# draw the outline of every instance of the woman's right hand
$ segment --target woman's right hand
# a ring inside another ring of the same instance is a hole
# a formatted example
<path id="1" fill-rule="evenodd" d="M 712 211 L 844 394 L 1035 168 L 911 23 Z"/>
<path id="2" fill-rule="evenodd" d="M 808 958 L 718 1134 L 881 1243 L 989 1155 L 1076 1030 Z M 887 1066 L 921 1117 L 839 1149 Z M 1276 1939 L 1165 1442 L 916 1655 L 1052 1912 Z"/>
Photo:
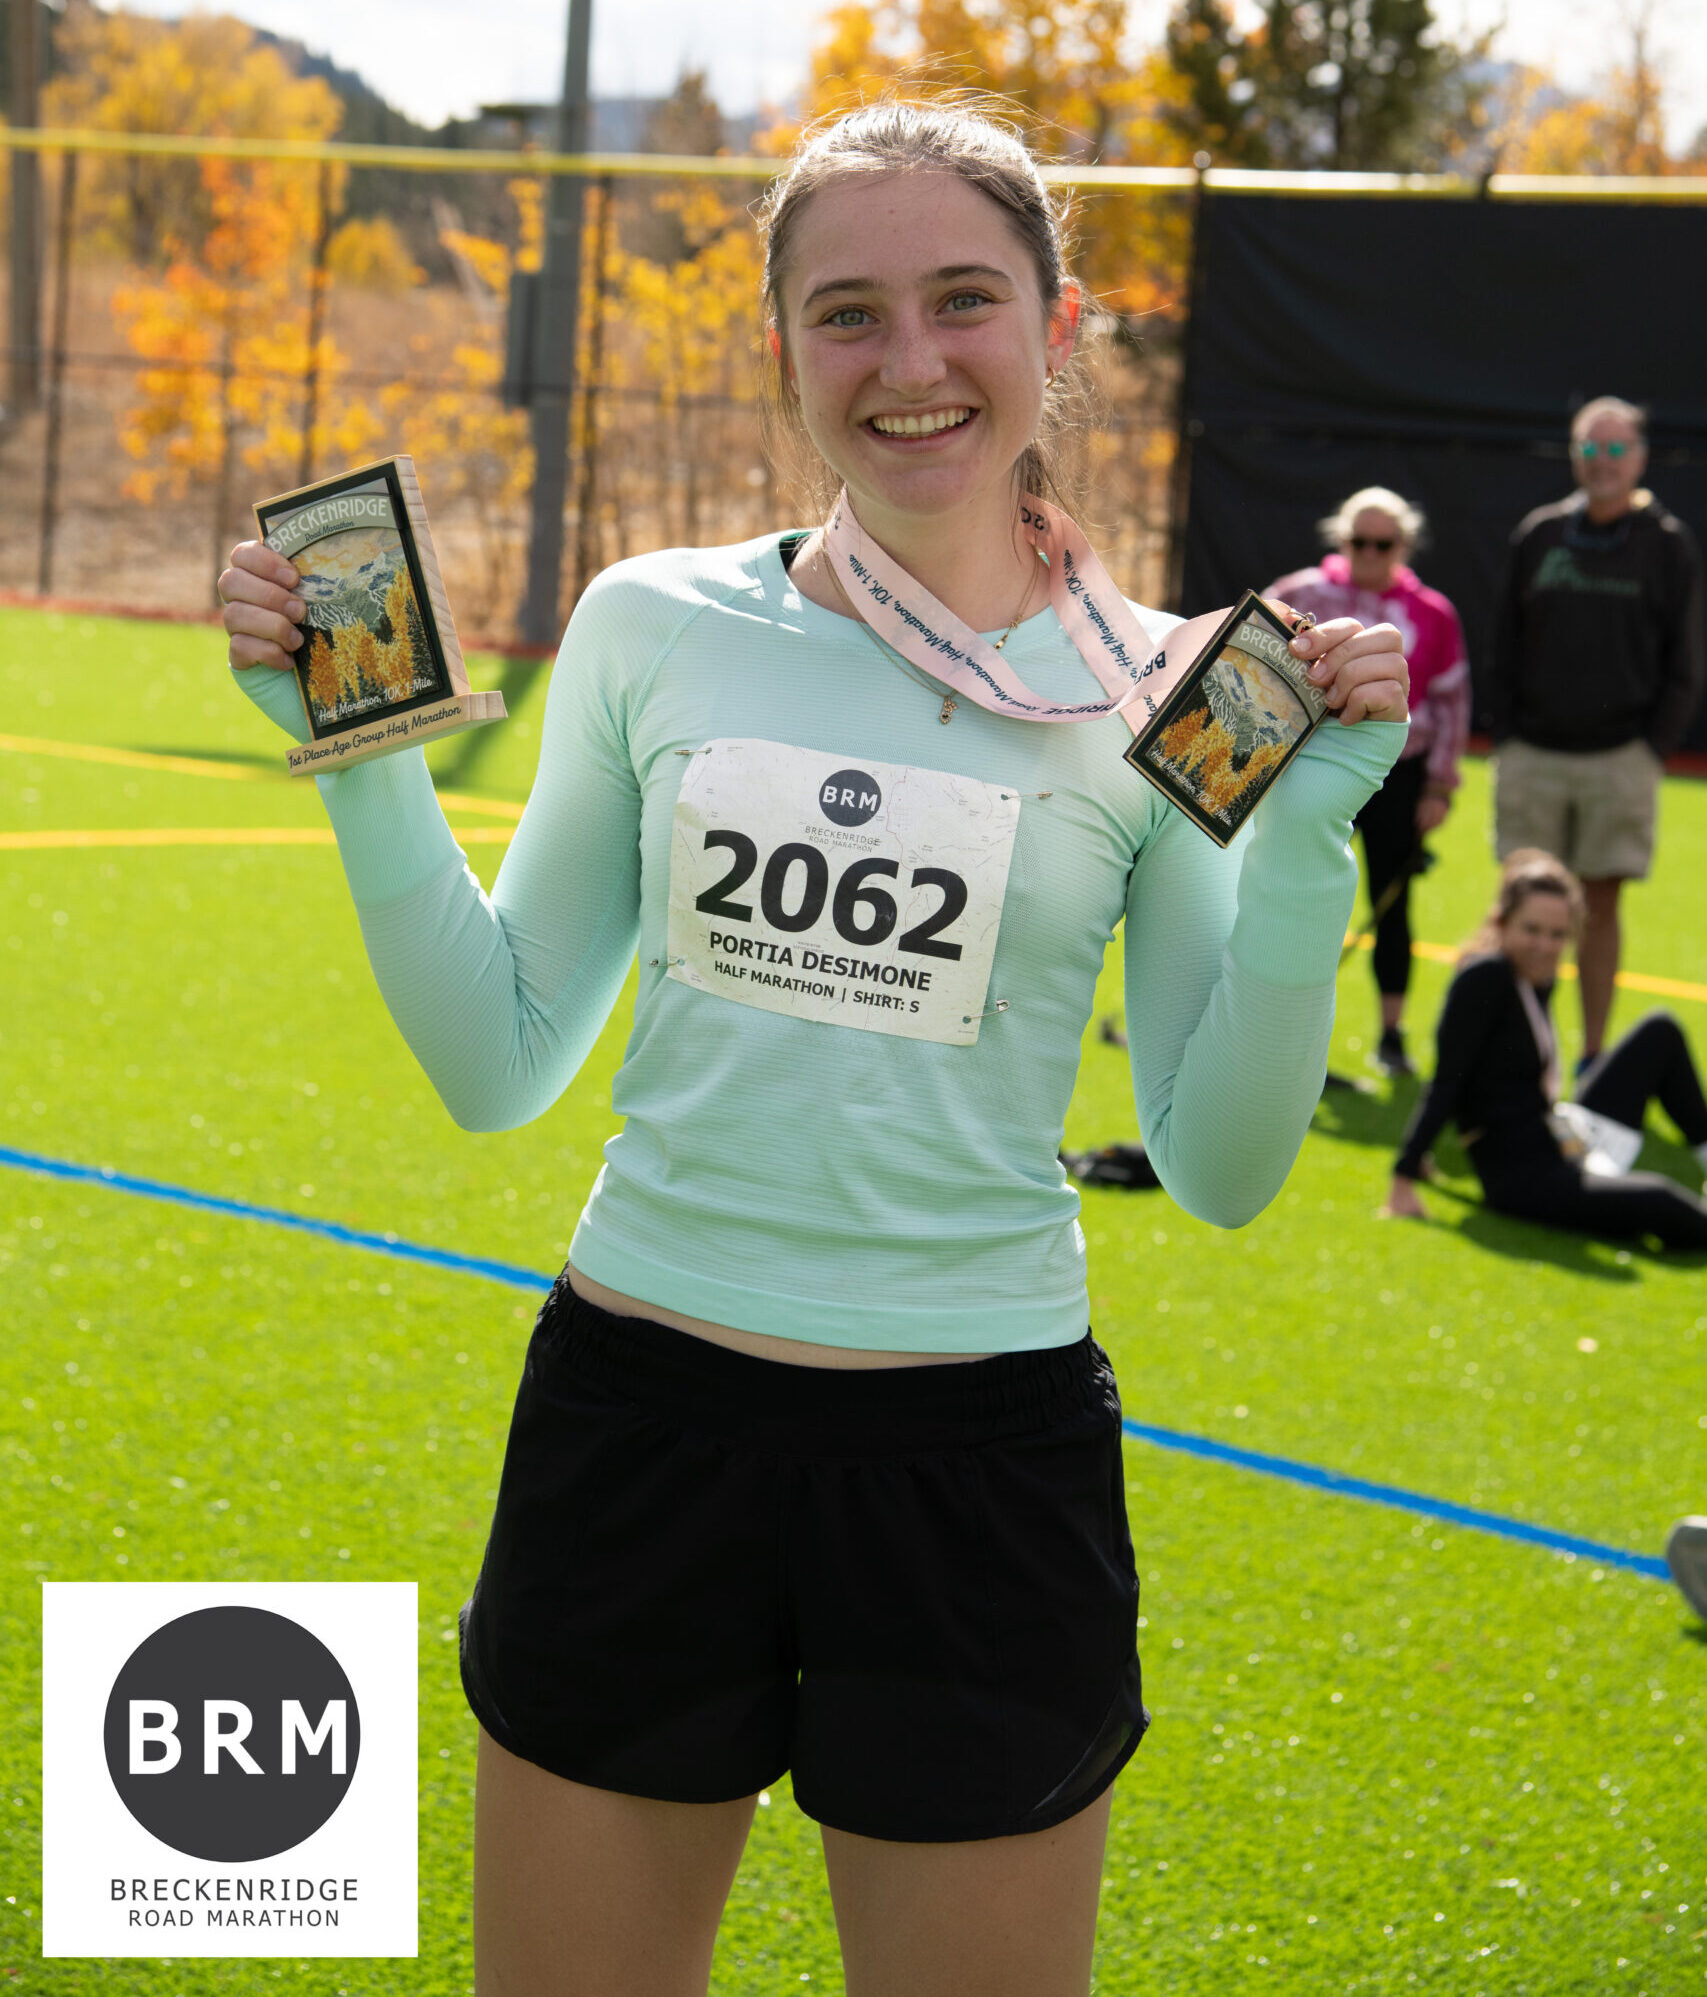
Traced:
<path id="1" fill-rule="evenodd" d="M 230 637 L 229 664 L 240 671 L 258 665 L 287 669 L 295 664 L 293 655 L 303 639 L 300 627 L 307 610 L 303 601 L 293 593 L 299 576 L 293 565 L 260 541 L 245 541 L 232 550 L 229 567 L 220 574 L 216 588 L 225 607 L 222 622 Z"/>
<path id="2" fill-rule="evenodd" d="M 1392 1179 L 1388 1200 L 1382 1212 L 1385 1217 L 1407 1218 L 1426 1221 L 1428 1216 L 1418 1194 L 1415 1180 L 1395 1174 Z"/>

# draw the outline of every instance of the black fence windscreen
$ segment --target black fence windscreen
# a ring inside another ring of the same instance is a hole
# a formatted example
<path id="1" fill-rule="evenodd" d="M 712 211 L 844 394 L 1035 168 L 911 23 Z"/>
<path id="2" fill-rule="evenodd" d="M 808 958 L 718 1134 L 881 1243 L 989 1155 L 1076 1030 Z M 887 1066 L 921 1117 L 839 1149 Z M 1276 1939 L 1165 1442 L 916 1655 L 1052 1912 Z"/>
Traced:
<path id="1" fill-rule="evenodd" d="M 1707 537 L 1707 376 L 1700 329 L 1707 323 L 1707 205 L 1249 196 L 1208 192 L 1200 207 L 1198 291 L 1190 330 L 1183 411 L 1190 475 L 1180 609 L 1194 615 L 1318 558 L 1315 522 L 1360 486 L 1386 484 L 1424 508 L 1431 531 L 1414 564 L 1424 581 L 1446 592 L 1463 617 L 1474 670 L 1487 653 L 1511 530 L 1527 511 L 1570 492 L 1567 427 L 1582 400 L 1609 393 L 1650 407 L 1651 451 L 1646 483 L 1702 539 Z M 1696 717 L 1689 746 L 1707 749 L 1707 711 Z"/>

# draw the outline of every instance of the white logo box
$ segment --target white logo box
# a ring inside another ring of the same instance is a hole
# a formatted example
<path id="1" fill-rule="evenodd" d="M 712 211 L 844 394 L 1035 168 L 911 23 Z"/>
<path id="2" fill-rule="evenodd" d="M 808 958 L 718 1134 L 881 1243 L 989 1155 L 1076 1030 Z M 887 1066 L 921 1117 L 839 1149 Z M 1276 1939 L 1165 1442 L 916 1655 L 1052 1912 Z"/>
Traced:
<path id="1" fill-rule="evenodd" d="M 45 1957 L 415 1957 L 417 1953 L 417 1690 L 418 1620 L 416 1583 L 50 1583 L 43 1585 L 43 1829 L 42 1952 Z M 104 1741 L 105 1710 L 116 1679 L 136 1648 L 162 1627 L 198 1610 L 243 1606 L 290 1619 L 330 1650 L 350 1683 L 360 1718 L 360 1743 L 348 1789 L 330 1818 L 303 1841 L 268 1858 L 237 1863 L 193 1857 L 152 1835 L 128 1810 L 109 1772 Z"/>

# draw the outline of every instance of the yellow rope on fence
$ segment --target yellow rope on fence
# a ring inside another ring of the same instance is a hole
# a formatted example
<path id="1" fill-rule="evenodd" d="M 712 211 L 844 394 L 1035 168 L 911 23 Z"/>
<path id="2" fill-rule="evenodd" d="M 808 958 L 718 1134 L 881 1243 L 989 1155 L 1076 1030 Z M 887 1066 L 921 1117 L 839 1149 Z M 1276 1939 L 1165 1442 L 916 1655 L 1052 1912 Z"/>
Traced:
<path id="1" fill-rule="evenodd" d="M 549 152 L 517 149 L 473 149 L 64 129 L 0 128 L 0 149 L 337 163 L 410 171 L 741 180 L 761 183 L 782 170 L 786 161 L 769 158 Z M 1210 167 L 1200 177 L 1206 191 L 1339 198 L 1363 196 L 1686 203 L 1707 201 L 1707 176 L 1551 176 L 1496 173 L 1485 180 L 1476 176 L 1323 171 L 1297 172 Z M 1197 186 L 1200 176 L 1193 167 L 1050 164 L 1042 169 L 1046 183 L 1088 192 L 1106 190 L 1183 191 Z"/>
<path id="2" fill-rule="evenodd" d="M 783 161 L 747 158 L 683 158 L 665 155 L 559 154 L 533 150 L 440 148 L 323 141 L 128 133 L 92 130 L 8 128 L 0 131 L 0 147 L 26 150 L 341 163 L 412 171 L 565 174 L 585 176 L 695 177 L 764 180 L 780 171 Z"/>

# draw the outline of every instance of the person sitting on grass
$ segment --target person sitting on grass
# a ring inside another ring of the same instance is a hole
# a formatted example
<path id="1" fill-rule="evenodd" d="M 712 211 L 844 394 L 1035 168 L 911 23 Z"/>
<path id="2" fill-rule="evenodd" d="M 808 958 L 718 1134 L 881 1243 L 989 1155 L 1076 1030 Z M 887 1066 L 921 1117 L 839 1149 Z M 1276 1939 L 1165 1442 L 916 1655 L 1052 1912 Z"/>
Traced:
<path id="1" fill-rule="evenodd" d="M 1707 1172 L 1707 1102 L 1682 1029 L 1670 1014 L 1655 1011 L 1584 1071 L 1575 1101 L 1555 1105 L 1559 1082 L 1558 1048 L 1548 1009 L 1563 953 L 1578 931 L 1584 906 L 1580 884 L 1561 862 L 1537 849 L 1519 849 L 1505 862 L 1497 902 L 1460 962 L 1437 1026 L 1437 1068 L 1406 1133 L 1385 1211 L 1392 1216 L 1427 1219 L 1416 1183 L 1432 1174 L 1431 1145 L 1450 1121 L 1456 1123 L 1490 1207 L 1513 1216 L 1618 1241 L 1656 1235 L 1667 1248 L 1707 1249 L 1707 1203 L 1664 1175 L 1633 1172 L 1648 1104 L 1658 1100 Z"/>

